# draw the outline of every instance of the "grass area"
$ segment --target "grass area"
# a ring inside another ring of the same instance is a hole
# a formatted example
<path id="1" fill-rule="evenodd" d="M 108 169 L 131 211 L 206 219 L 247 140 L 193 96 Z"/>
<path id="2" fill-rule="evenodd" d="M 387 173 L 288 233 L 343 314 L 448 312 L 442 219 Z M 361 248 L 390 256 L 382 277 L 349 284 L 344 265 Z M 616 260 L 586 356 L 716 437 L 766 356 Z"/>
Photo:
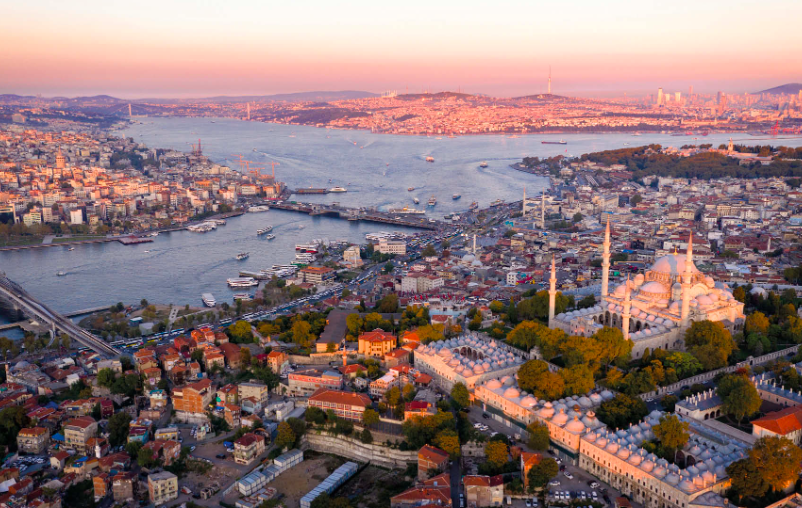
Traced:
<path id="1" fill-rule="evenodd" d="M 79 235 L 81 236 L 61 237 L 55 238 L 51 241 L 54 243 L 61 243 L 82 241 L 102 239 L 106 238 L 105 235 Z"/>
<path id="2" fill-rule="evenodd" d="M 0 247 L 24 246 L 27 245 L 37 245 L 42 243 L 43 237 L 35 235 L 31 236 L 13 236 L 2 238 L 0 238 Z"/>

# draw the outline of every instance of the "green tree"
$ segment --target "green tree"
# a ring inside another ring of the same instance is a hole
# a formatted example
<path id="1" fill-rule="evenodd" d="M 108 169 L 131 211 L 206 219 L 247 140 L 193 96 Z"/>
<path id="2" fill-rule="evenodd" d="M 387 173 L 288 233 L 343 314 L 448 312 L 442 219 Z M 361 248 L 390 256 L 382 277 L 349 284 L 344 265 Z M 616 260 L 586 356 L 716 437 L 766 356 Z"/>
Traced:
<path id="1" fill-rule="evenodd" d="M 528 436 L 528 447 L 533 450 L 544 451 L 549 448 L 550 440 L 549 428 L 544 424 L 537 421 L 535 421 L 527 426 Z"/>
<path id="2" fill-rule="evenodd" d="M 21 406 L 11 406 L 0 410 L 0 445 L 6 446 L 11 450 L 17 450 L 17 435 L 21 429 L 29 426 L 31 420 L 26 414 L 26 410 Z"/>
<path id="3" fill-rule="evenodd" d="M 115 371 L 109 368 L 104 368 L 99 371 L 97 377 L 97 381 L 98 385 L 107 388 L 111 388 L 116 378 L 116 374 Z"/>
<path id="4" fill-rule="evenodd" d="M 365 426 L 369 426 L 378 424 L 380 420 L 380 416 L 378 412 L 368 407 L 363 413 L 362 422 Z"/>
<path id="5" fill-rule="evenodd" d="M 551 479 L 557 476 L 559 471 L 559 467 L 555 460 L 551 458 L 543 458 L 540 462 L 531 467 L 527 475 L 529 493 L 532 494 L 536 492 L 536 490 L 546 487 Z"/>
<path id="6" fill-rule="evenodd" d="M 277 435 L 275 440 L 275 444 L 278 449 L 282 450 L 293 447 L 295 442 L 296 437 L 295 434 L 290 426 L 287 422 L 281 422 L 278 426 L 277 431 Z"/>
<path id="7" fill-rule="evenodd" d="M 631 206 L 635 207 L 642 202 L 643 198 L 640 194 L 635 194 L 630 198 L 630 202 Z"/>
<path id="8" fill-rule="evenodd" d="M 363 328 L 364 323 L 358 313 L 354 313 L 348 315 L 346 319 L 346 323 L 347 329 L 349 334 L 353 335 L 354 337 L 358 336 Z"/>
<path id="9" fill-rule="evenodd" d="M 600 360 L 603 365 L 607 366 L 615 360 L 619 358 L 626 358 L 631 352 L 633 345 L 632 340 L 625 340 L 620 329 L 605 326 L 593 335 L 593 337 L 599 346 L 600 350 Z"/>
<path id="10" fill-rule="evenodd" d="M 229 326 L 227 330 L 233 342 L 237 343 L 250 342 L 254 341 L 250 323 L 243 320 L 239 320 Z"/>
<path id="11" fill-rule="evenodd" d="M 579 212 L 578 212 L 574 214 L 572 220 L 575 223 L 577 223 L 583 220 L 584 216 Z"/>
<path id="12" fill-rule="evenodd" d="M 291 330 L 293 342 L 302 346 L 303 347 L 310 347 L 315 338 L 311 331 L 311 326 L 309 322 L 301 320 L 297 320 L 292 326 Z"/>
<path id="13" fill-rule="evenodd" d="M 733 291 L 733 295 L 736 300 L 742 303 L 746 303 L 746 291 L 743 286 L 738 286 L 740 287 L 736 287 Z"/>
<path id="14" fill-rule="evenodd" d="M 127 412 L 121 411 L 113 415 L 108 419 L 107 430 L 109 433 L 109 445 L 113 447 L 119 446 L 126 443 L 128 437 L 131 418 Z"/>
<path id="15" fill-rule="evenodd" d="M 438 432 L 433 441 L 434 445 L 446 452 L 452 460 L 459 458 L 461 454 L 461 450 L 459 437 L 456 431 L 452 429 L 445 429 Z"/>
<path id="16" fill-rule="evenodd" d="M 250 349 L 246 347 L 242 347 L 240 350 L 240 361 L 242 369 L 247 369 L 251 365 L 252 361 L 252 355 Z"/>
<path id="17" fill-rule="evenodd" d="M 394 293 L 390 293 L 383 297 L 379 302 L 377 306 L 377 310 L 381 313 L 387 314 L 394 313 L 398 311 L 398 296 Z"/>
<path id="18" fill-rule="evenodd" d="M 631 424 L 639 423 L 648 413 L 648 409 L 644 401 L 638 398 L 619 393 L 611 400 L 605 402 L 600 405 L 597 411 L 597 417 L 605 424 L 614 429 L 626 428 Z"/>
<path id="19" fill-rule="evenodd" d="M 738 422 L 748 416 L 755 414 L 760 408 L 762 401 L 755 387 L 744 374 L 730 374 L 723 377 L 719 382 L 717 388 L 717 395 L 722 399 L 722 409 L 725 413 L 734 416 Z"/>
<path id="20" fill-rule="evenodd" d="M 421 256 L 425 258 L 428 257 L 433 257 L 437 255 L 436 249 L 435 248 L 432 244 L 428 244 L 421 252 Z"/>
<path id="21" fill-rule="evenodd" d="M 497 315 L 504 311 L 504 305 L 500 302 L 496 300 L 493 300 L 489 305 L 489 307 L 492 313 Z"/>
<path id="22" fill-rule="evenodd" d="M 463 383 L 459 382 L 453 385 L 450 395 L 453 402 L 457 409 L 468 407 L 470 404 L 470 394 L 466 386 Z"/>
<path id="23" fill-rule="evenodd" d="M 431 342 L 441 341 L 445 339 L 443 332 L 442 325 L 426 325 L 418 327 L 415 331 L 422 343 L 427 344 Z"/>
<path id="24" fill-rule="evenodd" d="M 484 450 L 487 461 L 494 469 L 499 470 L 507 463 L 509 454 L 508 446 L 504 442 L 498 441 L 490 441 L 486 443 Z"/>
<path id="25" fill-rule="evenodd" d="M 139 466 L 143 468 L 150 469 L 158 465 L 159 461 L 154 455 L 153 451 L 149 448 L 141 447 L 138 451 L 137 458 L 137 462 Z"/>
<path id="26" fill-rule="evenodd" d="M 769 489 L 769 486 L 764 479 L 753 460 L 747 457 L 732 463 L 726 469 L 727 474 L 731 479 L 731 488 L 741 497 L 761 498 Z"/>
<path id="27" fill-rule="evenodd" d="M 584 395 L 593 389 L 595 385 L 593 374 L 587 365 L 575 365 L 559 370 L 559 374 L 563 381 L 564 387 L 564 393 L 566 396 L 577 395 Z"/>
<path id="28" fill-rule="evenodd" d="M 696 357 L 707 371 L 725 366 L 730 355 L 735 347 L 731 334 L 721 323 L 706 320 L 694 322 L 685 334 L 685 341 L 686 347 L 691 354 Z"/>
<path id="29" fill-rule="evenodd" d="M 581 299 L 577 304 L 577 309 L 583 309 L 592 307 L 596 304 L 596 300 L 594 294 L 589 294 Z"/>
<path id="30" fill-rule="evenodd" d="M 660 418 L 659 424 L 652 429 L 657 439 L 665 450 L 676 457 L 676 452 L 684 447 L 690 436 L 688 431 L 690 423 L 681 421 L 676 415 L 668 415 Z"/>
<path id="31" fill-rule="evenodd" d="M 365 444 L 371 444 L 373 441 L 373 437 L 371 432 L 368 428 L 364 428 L 360 435 L 360 441 Z"/>
<path id="32" fill-rule="evenodd" d="M 564 391 L 564 383 L 562 378 L 559 374 L 550 372 L 547 364 L 540 360 L 530 360 L 522 365 L 518 372 L 518 385 L 523 390 L 531 393 L 540 399 L 553 400 L 561 397 Z"/>
<path id="33" fill-rule="evenodd" d="M 762 312 L 756 311 L 746 317 L 744 328 L 744 333 L 747 335 L 751 333 L 756 333 L 764 335 L 768 333 L 770 323 L 767 317 Z"/>
<path id="34" fill-rule="evenodd" d="M 800 473 L 800 462 L 802 462 L 802 450 L 789 440 L 782 437 L 769 436 L 758 439 L 755 444 L 749 452 L 749 459 L 754 463 L 756 470 L 760 472 L 763 480 L 770 488 L 776 491 L 780 491 L 797 479 Z"/>

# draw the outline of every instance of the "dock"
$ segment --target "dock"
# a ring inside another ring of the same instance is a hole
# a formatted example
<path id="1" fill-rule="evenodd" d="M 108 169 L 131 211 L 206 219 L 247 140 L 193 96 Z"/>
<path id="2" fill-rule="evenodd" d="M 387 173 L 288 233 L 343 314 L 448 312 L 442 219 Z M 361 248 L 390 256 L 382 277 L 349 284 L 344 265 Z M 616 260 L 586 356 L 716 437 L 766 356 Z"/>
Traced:
<path id="1" fill-rule="evenodd" d="M 437 230 L 446 228 L 451 225 L 441 221 L 433 221 L 422 216 L 403 216 L 371 209 L 361 208 L 350 208 L 337 205 L 313 203 L 306 203 L 294 201 L 284 201 L 280 203 L 272 202 L 268 205 L 273 209 L 303 213 L 313 216 L 324 216 L 343 219 L 351 221 L 362 221 L 429 230 Z"/>

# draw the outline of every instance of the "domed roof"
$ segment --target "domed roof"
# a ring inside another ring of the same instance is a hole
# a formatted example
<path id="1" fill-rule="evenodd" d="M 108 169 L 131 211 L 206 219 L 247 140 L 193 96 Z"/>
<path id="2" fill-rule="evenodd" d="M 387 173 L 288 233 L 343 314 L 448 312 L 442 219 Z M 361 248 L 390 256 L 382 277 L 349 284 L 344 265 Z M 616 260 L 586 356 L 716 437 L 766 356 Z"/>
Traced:
<path id="1" fill-rule="evenodd" d="M 552 422 L 557 425 L 560 426 L 564 425 L 568 420 L 568 415 L 566 415 L 564 409 L 560 409 L 560 412 L 557 414 L 552 418 Z"/>
<path id="2" fill-rule="evenodd" d="M 583 423 L 575 416 L 574 419 L 565 426 L 565 429 L 569 432 L 578 434 L 584 431 L 585 427 Z"/>
<path id="3" fill-rule="evenodd" d="M 519 390 L 513 387 L 510 387 L 505 390 L 504 395 L 505 398 L 510 399 L 516 398 L 520 396 L 520 394 Z"/>
<path id="4" fill-rule="evenodd" d="M 684 273 L 685 269 L 685 264 L 686 258 L 685 254 L 670 254 L 657 259 L 652 266 L 650 271 L 671 275 L 678 275 Z M 692 273 L 698 273 L 698 270 L 692 262 L 691 269 Z"/>
<path id="5" fill-rule="evenodd" d="M 485 385 L 487 389 L 494 390 L 501 388 L 501 383 L 498 379 L 494 379 L 489 381 Z"/>
<path id="6" fill-rule="evenodd" d="M 668 290 L 659 282 L 655 281 L 651 281 L 641 286 L 640 291 L 644 293 L 659 294 L 666 293 Z"/>
<path id="7" fill-rule="evenodd" d="M 525 397 L 521 400 L 521 406 L 526 407 L 524 408 L 529 408 L 533 407 L 536 403 L 537 402 L 535 398 L 530 395 Z"/>
<path id="8" fill-rule="evenodd" d="M 642 273 L 638 273 L 634 278 L 634 280 L 633 281 L 636 286 L 643 284 L 644 280 L 644 276 Z"/>

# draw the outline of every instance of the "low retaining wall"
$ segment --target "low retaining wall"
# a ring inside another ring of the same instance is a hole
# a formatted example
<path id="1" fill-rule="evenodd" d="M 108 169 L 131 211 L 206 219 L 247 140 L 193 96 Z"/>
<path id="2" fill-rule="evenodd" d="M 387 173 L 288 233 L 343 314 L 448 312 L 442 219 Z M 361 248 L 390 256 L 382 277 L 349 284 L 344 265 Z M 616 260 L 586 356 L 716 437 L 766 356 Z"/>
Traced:
<path id="1" fill-rule="evenodd" d="M 403 451 L 376 444 L 365 444 L 358 440 L 342 436 L 332 436 L 311 430 L 303 436 L 301 443 L 302 450 L 311 449 L 319 452 L 332 454 L 363 462 L 369 462 L 374 465 L 392 469 L 406 468 L 409 463 L 417 463 L 417 451 Z"/>
<path id="2" fill-rule="evenodd" d="M 290 363 L 301 365 L 316 365 L 327 364 L 331 362 L 338 362 L 340 365 L 342 361 L 342 352 L 333 352 L 331 353 L 313 353 L 309 356 L 292 354 L 288 355 Z M 364 355 L 353 353 L 348 353 L 347 358 L 352 362 L 353 362 L 360 358 L 364 357 Z"/>

